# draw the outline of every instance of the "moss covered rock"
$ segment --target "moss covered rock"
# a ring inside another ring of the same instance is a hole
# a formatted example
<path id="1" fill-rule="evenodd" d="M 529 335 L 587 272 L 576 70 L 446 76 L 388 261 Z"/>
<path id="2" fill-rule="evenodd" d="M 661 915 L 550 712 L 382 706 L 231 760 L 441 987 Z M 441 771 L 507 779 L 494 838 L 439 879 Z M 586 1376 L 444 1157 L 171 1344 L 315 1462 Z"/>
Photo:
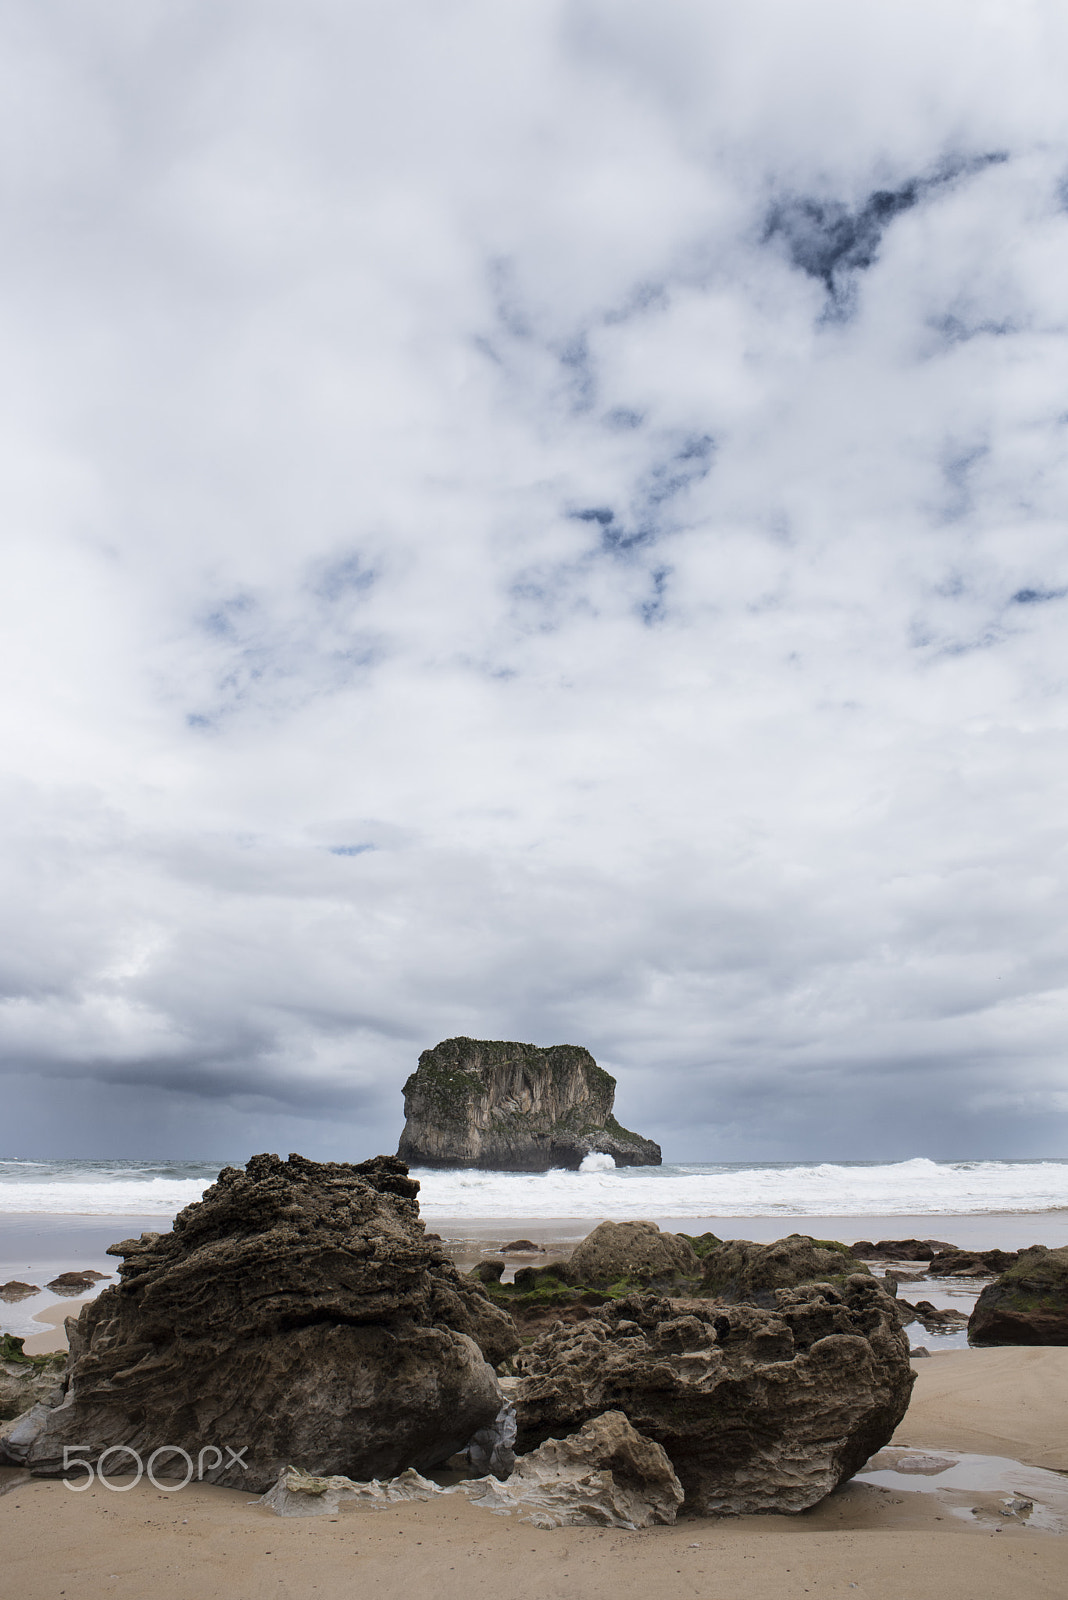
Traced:
<path id="1" fill-rule="evenodd" d="M 417 1068 L 404 1085 L 405 1124 L 397 1154 L 412 1165 L 521 1171 L 578 1168 L 586 1155 L 596 1152 L 611 1155 L 618 1165 L 658 1165 L 661 1161 L 660 1147 L 620 1126 L 613 1113 L 615 1081 L 583 1047 L 567 1045 L 544 1047 L 512 1042 L 474 1040 L 462 1037 L 447 1040 L 421 1054 Z"/>
<path id="2" fill-rule="evenodd" d="M 870 1275 L 870 1268 L 853 1256 L 849 1247 L 837 1241 L 820 1240 L 797 1233 L 770 1244 L 760 1244 L 744 1240 L 727 1241 L 708 1250 L 703 1259 L 703 1275 L 699 1293 L 726 1301 L 772 1305 L 774 1291 L 817 1282 L 841 1283 L 854 1274 Z"/>
<path id="3" fill-rule="evenodd" d="M 1015 1263 L 981 1293 L 968 1323 L 969 1341 L 980 1344 L 1068 1345 L 1068 1246 L 1055 1249 L 1036 1246 L 1020 1254 Z"/>
<path id="4" fill-rule="evenodd" d="M 593 1230 L 576 1248 L 562 1270 L 569 1283 L 603 1287 L 622 1279 L 645 1286 L 675 1283 L 678 1279 L 696 1279 L 701 1273 L 701 1262 L 690 1241 L 682 1236 L 660 1230 L 656 1224 L 648 1221 L 605 1222 Z"/>
<path id="5" fill-rule="evenodd" d="M 53 1404 L 61 1397 L 62 1376 L 67 1360 L 67 1351 L 34 1356 L 24 1353 L 24 1339 L 7 1333 L 0 1335 L 0 1422 L 10 1421 L 22 1415 L 38 1403 Z"/>

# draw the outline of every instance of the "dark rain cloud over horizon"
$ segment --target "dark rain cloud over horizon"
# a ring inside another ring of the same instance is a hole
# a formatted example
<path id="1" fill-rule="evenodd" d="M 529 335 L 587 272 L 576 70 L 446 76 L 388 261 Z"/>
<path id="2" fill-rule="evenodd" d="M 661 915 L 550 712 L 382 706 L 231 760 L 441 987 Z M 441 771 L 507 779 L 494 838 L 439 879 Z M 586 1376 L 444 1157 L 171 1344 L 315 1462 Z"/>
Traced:
<path id="1" fill-rule="evenodd" d="M 396 1147 L 402 1085 L 420 1050 L 451 1034 L 585 1044 L 620 1079 L 619 1114 L 679 1160 L 1065 1154 L 1066 624 L 1068 617 L 1068 16 L 1051 1 L 901 4 L 568 0 L 352 6 L 193 0 L 118 8 L 59 2 L 0 16 L 4 507 L 0 1065 L 9 1153 L 209 1156 L 265 1147 L 344 1157 Z"/>

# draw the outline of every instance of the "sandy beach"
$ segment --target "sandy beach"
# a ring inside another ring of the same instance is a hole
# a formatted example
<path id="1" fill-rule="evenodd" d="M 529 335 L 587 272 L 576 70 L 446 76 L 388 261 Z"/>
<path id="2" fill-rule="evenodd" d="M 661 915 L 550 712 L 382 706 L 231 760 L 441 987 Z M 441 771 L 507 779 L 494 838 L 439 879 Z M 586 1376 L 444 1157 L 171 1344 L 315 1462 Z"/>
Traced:
<path id="1" fill-rule="evenodd" d="M 631 1599 L 664 1592 L 727 1600 L 744 1593 L 760 1600 L 790 1600 L 807 1594 L 882 1600 L 975 1600 L 975 1596 L 1010 1593 L 1019 1600 L 1064 1600 L 1067 1543 L 1000 1514 L 1001 1491 L 969 1496 L 975 1511 L 955 1512 L 930 1492 L 899 1492 L 855 1481 L 803 1515 L 680 1521 L 677 1526 L 634 1533 L 594 1529 L 539 1530 L 452 1499 L 306 1520 L 281 1520 L 238 1491 L 193 1486 L 169 1496 L 143 1482 L 125 1493 L 93 1487 L 83 1493 L 6 1468 L 0 1472 L 0 1521 L 6 1593 L 30 1600 L 76 1595 L 132 1600 L 260 1600 L 266 1595 L 285 1600 L 343 1600 L 355 1592 L 405 1600 L 413 1593 L 433 1591 L 448 1600 L 501 1593 L 521 1600 L 551 1596 Z M 1068 1473 L 1068 1349 L 1005 1350 L 948 1353 L 919 1363 L 915 1399 L 894 1443 L 997 1454 Z"/>
<path id="2" fill-rule="evenodd" d="M 1068 1348 L 947 1350 L 915 1362 L 917 1389 L 892 1444 L 917 1451 L 966 1453 L 977 1480 L 966 1494 L 939 1493 L 933 1480 L 891 1474 L 891 1485 L 856 1479 L 811 1511 L 799 1515 L 682 1520 L 674 1527 L 633 1533 L 596 1529 L 538 1530 L 454 1498 L 306 1520 L 285 1520 L 254 1504 L 251 1494 L 195 1484 L 170 1495 L 143 1481 L 133 1487 L 75 1492 L 57 1480 L 31 1480 L 19 1469 L 0 1468 L 0 1522 L 6 1591 L 25 1600 L 70 1595 L 191 1600 L 350 1596 L 354 1590 L 398 1598 L 431 1586 L 447 1600 L 474 1595 L 634 1597 L 664 1590 L 719 1600 L 746 1592 L 759 1600 L 837 1594 L 880 1600 L 964 1600 L 1008 1590 L 1025 1600 L 1063 1600 L 1068 1542 L 1004 1512 L 1006 1497 L 1026 1489 L 1032 1469 L 1064 1475 L 1064 1525 L 1068 1525 Z M 838 1237 L 939 1236 L 964 1244 L 1060 1243 L 1059 1217 L 729 1218 L 729 1231 L 738 1236 L 772 1238 L 794 1229 Z M 591 1229 L 588 1220 L 527 1223 L 509 1218 L 427 1223 L 449 1241 L 458 1259 L 476 1258 L 516 1235 L 562 1250 Z M 47 1242 L 49 1261 L 77 1242 L 79 1264 L 91 1265 L 109 1231 L 117 1238 L 132 1231 L 131 1218 L 95 1219 L 91 1233 L 63 1233 Z M 31 1349 L 63 1348 L 62 1323 L 83 1301 L 50 1299 L 35 1309 Z"/>

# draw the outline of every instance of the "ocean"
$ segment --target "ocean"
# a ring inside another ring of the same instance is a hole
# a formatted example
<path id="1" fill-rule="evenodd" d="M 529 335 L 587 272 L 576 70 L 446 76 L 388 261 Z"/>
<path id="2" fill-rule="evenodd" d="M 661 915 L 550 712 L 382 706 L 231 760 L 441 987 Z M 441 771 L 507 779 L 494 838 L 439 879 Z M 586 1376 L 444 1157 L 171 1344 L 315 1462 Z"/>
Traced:
<path id="1" fill-rule="evenodd" d="M 735 1217 L 932 1216 L 1068 1212 L 1068 1159 L 940 1161 L 918 1158 L 896 1162 L 669 1163 L 657 1168 L 609 1168 L 609 1157 L 593 1157 L 580 1172 L 518 1173 L 412 1170 L 421 1183 L 421 1211 L 425 1218 L 482 1219 L 502 1217 L 601 1219 Z M 0 1215 L 169 1217 L 199 1197 L 221 1169 L 218 1162 L 166 1161 L 43 1161 L 0 1159 Z"/>

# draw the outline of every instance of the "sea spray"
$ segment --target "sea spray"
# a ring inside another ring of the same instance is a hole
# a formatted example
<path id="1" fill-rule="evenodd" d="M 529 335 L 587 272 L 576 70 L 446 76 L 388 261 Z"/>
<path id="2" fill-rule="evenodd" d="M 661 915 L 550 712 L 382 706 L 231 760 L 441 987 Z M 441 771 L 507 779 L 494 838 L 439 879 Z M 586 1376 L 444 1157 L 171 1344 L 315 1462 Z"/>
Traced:
<path id="1" fill-rule="evenodd" d="M 1068 1211 L 1068 1160 L 934 1162 L 923 1157 L 894 1163 L 689 1163 L 639 1168 L 613 1167 L 609 1158 L 584 1160 L 582 1170 L 529 1173 L 414 1169 L 421 1184 L 421 1209 L 426 1218 L 516 1218 L 755 1217 L 938 1215 Z M 221 1162 L 36 1162 L 0 1160 L 0 1213 L 171 1216 L 198 1198 L 217 1175 Z M 352 1159 L 362 1160 L 369 1152 L 355 1148 Z"/>

